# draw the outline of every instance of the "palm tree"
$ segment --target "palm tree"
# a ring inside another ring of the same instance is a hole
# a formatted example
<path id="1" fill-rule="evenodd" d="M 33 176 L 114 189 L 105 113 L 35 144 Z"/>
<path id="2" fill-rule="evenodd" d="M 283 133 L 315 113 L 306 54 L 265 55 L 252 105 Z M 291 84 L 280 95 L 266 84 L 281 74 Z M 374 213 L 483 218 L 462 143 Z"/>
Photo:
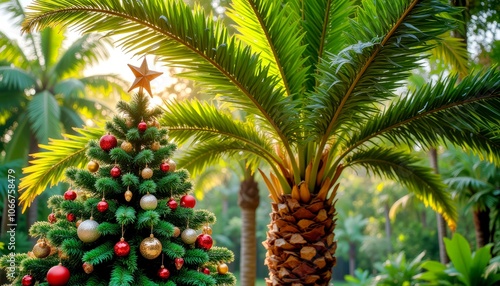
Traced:
<path id="1" fill-rule="evenodd" d="M 0 32 L 0 116 L 2 123 L 0 129 L 2 148 L 5 152 L 0 162 L 20 171 L 21 167 L 27 165 L 28 155 L 39 151 L 38 144 L 47 144 L 50 138 L 62 138 L 61 132 L 75 134 L 73 127 L 82 127 L 86 119 L 94 119 L 102 113 L 106 114 L 111 111 L 104 103 L 97 99 L 96 94 L 107 94 L 103 98 L 119 94 L 115 91 L 123 93 L 123 83 L 116 75 L 105 75 L 83 76 L 84 69 L 108 57 L 106 49 L 111 42 L 94 34 L 84 35 L 63 49 L 63 44 L 66 38 L 64 31 L 45 28 L 38 34 L 25 33 L 21 43 Z M 8 11 L 19 26 L 24 19 L 24 10 L 18 0 L 0 0 L 0 7 Z M 37 220 L 37 205 L 29 209 L 28 226 Z M 6 223 L 6 208 L 4 208 L 2 231 Z"/>
<path id="2" fill-rule="evenodd" d="M 419 66 L 443 34 L 454 28 L 453 16 L 456 10 L 438 0 L 335 1 L 323 0 L 305 2 L 296 0 L 234 0 L 227 14 L 234 22 L 238 35 L 230 37 L 223 22 L 206 16 L 199 6 L 193 10 L 180 0 L 160 1 L 79 0 L 67 1 L 35 0 L 24 26 L 25 31 L 61 24 L 73 24 L 83 32 L 97 31 L 113 33 L 126 50 L 157 55 L 164 63 L 189 69 L 182 76 L 195 80 L 207 94 L 215 96 L 225 104 L 220 106 L 195 100 L 169 103 L 163 121 L 169 125 L 171 136 L 181 141 L 193 138 L 195 143 L 186 155 L 195 158 L 201 154 L 210 154 L 203 160 L 194 161 L 201 167 L 218 160 L 223 155 L 243 154 L 254 169 L 258 158 L 268 163 L 272 172 L 263 175 L 273 202 L 273 210 L 266 243 L 267 253 L 266 263 L 270 271 L 269 285 L 327 285 L 331 277 L 336 245 L 334 235 L 335 196 L 339 177 L 345 168 L 366 168 L 371 174 L 399 181 L 426 203 L 443 214 L 453 229 L 457 212 L 439 177 L 429 167 L 422 167 L 410 152 L 392 147 L 402 144 L 420 146 L 425 149 L 440 143 L 445 139 L 477 152 L 488 151 L 498 159 L 500 138 L 490 130 L 499 124 L 500 100 L 500 73 L 492 69 L 472 74 L 459 82 L 457 76 L 450 75 L 401 95 L 396 92 L 413 70 Z M 240 120 L 232 118 L 230 110 L 243 109 L 248 116 Z M 28 189 L 26 198 L 37 191 Z"/>
<path id="3" fill-rule="evenodd" d="M 358 214 L 359 215 L 352 215 L 346 216 L 342 219 L 341 224 L 337 227 L 336 234 L 339 241 L 339 247 L 341 244 L 346 244 L 344 248 L 345 248 L 348 253 L 349 261 L 349 275 L 354 275 L 356 267 L 355 265 L 356 259 L 357 248 L 360 243 L 362 243 L 365 237 L 364 230 L 369 220 L 365 218 Z"/>

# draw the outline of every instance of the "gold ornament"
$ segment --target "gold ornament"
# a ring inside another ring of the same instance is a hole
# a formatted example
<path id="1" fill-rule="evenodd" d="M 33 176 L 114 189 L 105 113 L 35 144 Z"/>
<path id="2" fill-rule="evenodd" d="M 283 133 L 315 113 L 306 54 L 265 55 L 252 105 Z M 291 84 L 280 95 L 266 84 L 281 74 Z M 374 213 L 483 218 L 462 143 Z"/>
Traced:
<path id="1" fill-rule="evenodd" d="M 150 179 L 153 175 L 153 170 L 150 168 L 146 166 L 141 172 L 141 175 L 143 179 Z"/>
<path id="2" fill-rule="evenodd" d="M 92 273 L 94 269 L 93 265 L 89 263 L 84 262 L 82 266 L 85 273 L 88 274 Z"/>
<path id="3" fill-rule="evenodd" d="M 45 240 L 41 239 L 34 245 L 33 250 L 32 250 L 35 257 L 39 258 L 43 258 L 47 257 L 50 253 L 51 251 L 51 247 L 47 244 Z"/>
<path id="4" fill-rule="evenodd" d="M 151 150 L 156 151 L 158 151 L 160 147 L 160 143 L 156 141 L 152 143 L 151 146 Z"/>
<path id="5" fill-rule="evenodd" d="M 98 172 L 96 171 L 99 169 L 99 165 L 98 163 L 94 161 L 90 161 L 87 165 L 87 169 L 92 173 Z"/>
<path id="6" fill-rule="evenodd" d="M 182 232 L 181 237 L 182 241 L 187 244 L 191 244 L 195 243 L 196 240 L 198 235 L 196 231 L 192 229 L 188 228 L 189 229 L 186 229 Z"/>
<path id="7" fill-rule="evenodd" d="M 77 229 L 79 226 L 83 221 L 84 220 L 81 219 L 77 220 L 76 225 Z"/>
<path id="8" fill-rule="evenodd" d="M 167 162 L 169 165 L 170 166 L 169 171 L 174 172 L 176 169 L 176 165 L 175 161 L 171 160 L 173 159 L 168 159 Z"/>
<path id="9" fill-rule="evenodd" d="M 99 233 L 97 229 L 99 225 L 99 223 L 98 223 L 91 218 L 88 220 L 86 220 L 81 223 L 77 229 L 77 234 L 80 240 L 84 241 L 82 242 L 90 243 L 95 241 L 99 238 L 101 234 Z"/>
<path id="10" fill-rule="evenodd" d="M 128 128 L 131 128 L 133 126 L 133 122 L 132 119 L 127 117 L 125 123 Z"/>
<path id="11" fill-rule="evenodd" d="M 126 141 L 123 141 L 120 147 L 123 150 L 128 153 L 132 151 L 133 150 L 133 146 L 130 142 Z"/>
<path id="12" fill-rule="evenodd" d="M 208 235 L 212 235 L 212 230 L 210 226 L 204 226 L 202 230 L 203 233 Z"/>
<path id="13" fill-rule="evenodd" d="M 133 194 L 128 188 L 127 190 L 124 194 L 125 200 L 128 202 L 130 202 L 133 196 Z"/>
<path id="14" fill-rule="evenodd" d="M 174 227 L 174 231 L 173 235 L 174 237 L 178 237 L 181 233 L 180 229 L 178 227 Z"/>
<path id="15" fill-rule="evenodd" d="M 143 257 L 147 259 L 154 259 L 160 255 L 162 251 L 162 245 L 160 241 L 151 234 L 150 237 L 146 238 L 141 242 L 140 247 L 140 251 Z"/>
<path id="16" fill-rule="evenodd" d="M 146 89 L 146 90 L 152 98 L 152 94 L 150 85 L 150 81 L 154 79 L 162 74 L 162 72 L 158 72 L 150 70 L 149 70 L 146 59 L 145 57 L 140 67 L 133 66 L 129 64 L 128 65 L 136 77 L 131 87 L 128 91 L 129 92 L 135 88 L 140 87 L 140 91 L 142 88 Z"/>
<path id="17" fill-rule="evenodd" d="M 228 272 L 228 268 L 227 264 L 223 263 L 222 263 L 217 266 L 217 270 L 219 274 L 226 274 Z"/>
<path id="18" fill-rule="evenodd" d="M 153 195 L 148 193 L 142 197 L 140 201 L 140 205 L 143 210 L 152 210 L 156 209 L 158 203 L 157 198 Z"/>

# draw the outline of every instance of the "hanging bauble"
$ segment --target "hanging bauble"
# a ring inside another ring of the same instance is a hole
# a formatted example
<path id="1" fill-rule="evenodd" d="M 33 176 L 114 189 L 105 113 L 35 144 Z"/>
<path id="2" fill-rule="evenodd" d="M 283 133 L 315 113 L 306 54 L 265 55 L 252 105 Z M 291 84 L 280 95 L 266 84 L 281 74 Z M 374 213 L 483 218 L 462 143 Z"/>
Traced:
<path id="1" fill-rule="evenodd" d="M 107 201 L 103 198 L 102 199 L 97 205 L 97 210 L 102 213 L 107 211 L 109 207 L 109 205 Z"/>
<path id="2" fill-rule="evenodd" d="M 101 137 L 99 142 L 101 149 L 107 152 L 116 147 L 117 145 L 117 141 L 116 137 L 108 133 L 108 134 Z"/>
<path id="3" fill-rule="evenodd" d="M 114 247 L 114 252 L 116 255 L 121 257 L 126 256 L 130 253 L 130 245 L 126 242 L 124 238 L 122 237 L 119 242 L 116 243 Z"/>
<path id="4" fill-rule="evenodd" d="M 78 227 L 77 230 L 77 234 L 80 240 L 81 240 L 86 243 L 90 243 L 95 241 L 99 238 L 101 234 L 99 233 L 97 229 L 99 225 L 99 223 L 98 223 L 91 218 L 91 219 L 83 221 Z"/>
<path id="5" fill-rule="evenodd" d="M 141 172 L 141 175 L 143 179 L 150 179 L 153 175 L 153 170 L 150 168 L 146 166 Z"/>
<path id="6" fill-rule="evenodd" d="M 183 207 L 188 208 L 194 208 L 196 204 L 196 200 L 195 200 L 194 196 L 188 194 L 183 196 L 182 196 L 180 201 L 180 205 Z"/>
<path id="7" fill-rule="evenodd" d="M 75 200 L 77 196 L 77 194 L 74 190 L 71 189 L 67 190 L 64 194 L 64 199 L 67 200 Z"/>
<path id="8" fill-rule="evenodd" d="M 211 274 L 210 273 L 210 269 L 209 269 L 206 267 L 205 266 L 202 270 L 203 273 L 207 275 Z"/>
<path id="9" fill-rule="evenodd" d="M 47 257 L 50 253 L 51 251 L 51 247 L 47 244 L 45 240 L 41 239 L 35 244 L 32 251 L 36 258 L 43 258 Z"/>
<path id="10" fill-rule="evenodd" d="M 143 121 L 141 121 L 138 125 L 138 129 L 141 133 L 142 132 L 146 131 L 147 127 L 147 123 Z"/>
<path id="11" fill-rule="evenodd" d="M 168 202 L 167 203 L 167 207 L 168 205 L 170 209 L 173 210 L 177 209 L 178 205 L 177 201 L 173 198 L 170 198 Z"/>
<path id="12" fill-rule="evenodd" d="M 21 283 L 22 281 L 22 286 L 30 286 L 34 285 L 35 281 L 34 277 L 31 275 L 25 275 L 25 277 L 24 275 L 22 279 Z"/>
<path id="13" fill-rule="evenodd" d="M 159 142 L 156 141 L 152 143 L 151 146 L 151 150 L 156 151 L 158 151 L 160 148 L 161 147 Z"/>
<path id="14" fill-rule="evenodd" d="M 169 159 L 168 158 L 167 163 L 169 165 L 169 169 L 172 173 L 173 172 L 176 170 L 176 165 L 175 161 L 171 160 L 173 159 Z"/>
<path id="15" fill-rule="evenodd" d="M 200 234 L 199 236 L 198 234 L 195 244 L 197 248 L 200 248 L 205 250 L 209 250 L 212 246 L 213 244 L 213 240 L 211 236 L 207 234 Z"/>
<path id="16" fill-rule="evenodd" d="M 126 118 L 126 119 L 125 123 L 128 128 L 131 128 L 133 125 L 133 120 L 130 118 Z"/>
<path id="17" fill-rule="evenodd" d="M 55 223 L 57 220 L 56 215 L 53 213 L 52 213 L 48 215 L 48 221 L 51 223 Z"/>
<path id="18" fill-rule="evenodd" d="M 178 227 L 174 227 L 174 231 L 173 236 L 175 237 L 179 237 L 179 236 L 181 233 L 180 229 Z"/>
<path id="19" fill-rule="evenodd" d="M 156 209 L 157 205 L 158 202 L 156 197 L 154 195 L 147 193 L 149 194 L 144 195 L 140 200 L 140 205 L 143 210 L 152 210 Z"/>
<path id="20" fill-rule="evenodd" d="M 93 173 L 97 172 L 99 168 L 99 164 L 98 163 L 94 161 L 90 161 L 87 165 L 87 169 L 92 173 Z"/>
<path id="21" fill-rule="evenodd" d="M 75 226 L 78 228 L 83 221 L 84 220 L 80 219 L 76 221 Z"/>
<path id="22" fill-rule="evenodd" d="M 129 190 L 128 190 L 124 193 L 124 197 L 127 202 L 130 202 L 133 196 L 133 193 Z"/>
<path id="23" fill-rule="evenodd" d="M 91 264 L 86 262 L 84 263 L 83 263 L 82 267 L 85 273 L 87 274 L 91 274 L 93 272 L 94 268 L 95 267 Z"/>
<path id="24" fill-rule="evenodd" d="M 65 286 L 69 280 L 70 278 L 70 271 L 65 267 L 60 264 L 50 268 L 48 272 L 47 273 L 46 279 L 49 285 L 52 286 Z"/>
<path id="25" fill-rule="evenodd" d="M 163 280 L 164 280 L 168 279 L 170 275 L 170 271 L 166 268 L 163 266 L 165 265 L 161 265 L 161 267 L 158 271 L 157 273 L 158 277 L 162 279 Z"/>
<path id="26" fill-rule="evenodd" d="M 126 141 L 123 141 L 121 144 L 120 148 L 126 152 L 129 153 L 133 150 L 133 146 L 130 142 Z"/>
<path id="27" fill-rule="evenodd" d="M 207 225 L 202 228 L 202 233 L 210 235 L 212 235 L 212 228 L 209 226 Z"/>
<path id="28" fill-rule="evenodd" d="M 120 176 L 121 174 L 121 170 L 118 166 L 114 166 L 110 171 L 110 175 L 114 178 L 116 178 Z"/>
<path id="29" fill-rule="evenodd" d="M 141 242 L 140 247 L 140 251 L 143 257 L 147 259 L 154 259 L 160 255 L 162 250 L 162 245 L 160 241 L 151 234 L 150 237 L 146 238 Z"/>
<path id="30" fill-rule="evenodd" d="M 161 171 L 166 173 L 167 172 L 170 170 L 170 165 L 166 162 L 162 162 L 160 165 L 160 169 Z"/>
<path id="31" fill-rule="evenodd" d="M 176 258 L 175 257 L 174 262 L 175 266 L 177 270 L 180 270 L 182 267 L 184 263 L 184 259 L 180 257 Z"/>
<path id="32" fill-rule="evenodd" d="M 76 217 L 73 213 L 68 213 L 66 216 L 67 220 L 70 222 L 71 222 L 75 221 Z"/>
<path id="33" fill-rule="evenodd" d="M 227 264 L 223 263 L 222 263 L 217 266 L 217 270 L 219 274 L 226 274 L 228 272 L 228 268 Z"/>
<path id="34" fill-rule="evenodd" d="M 182 232 L 181 237 L 182 241 L 187 244 L 194 244 L 197 238 L 197 234 L 195 230 L 188 228 Z"/>

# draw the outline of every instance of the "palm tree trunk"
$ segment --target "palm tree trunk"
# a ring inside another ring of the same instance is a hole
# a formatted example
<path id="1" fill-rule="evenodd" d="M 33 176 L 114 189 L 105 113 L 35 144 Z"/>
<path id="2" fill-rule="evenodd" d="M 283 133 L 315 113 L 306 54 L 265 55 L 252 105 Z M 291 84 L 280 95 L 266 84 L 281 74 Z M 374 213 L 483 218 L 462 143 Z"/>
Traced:
<path id="1" fill-rule="evenodd" d="M 349 274 L 352 276 L 354 276 L 355 269 L 356 255 L 356 244 L 352 242 L 350 242 L 349 245 Z"/>
<path id="2" fill-rule="evenodd" d="M 272 202 L 271 222 L 268 226 L 267 239 L 264 245 L 267 250 L 265 262 L 269 269 L 270 277 L 266 279 L 267 285 L 277 286 L 294 285 L 328 285 L 332 275 L 332 269 L 336 262 L 335 253 L 337 244 L 334 240 L 335 216 L 335 208 L 330 201 L 311 195 L 311 199 L 306 203 L 300 202 L 288 194 L 280 197 L 278 203 Z"/>
<path id="3" fill-rule="evenodd" d="M 484 246 L 489 243 L 490 231 L 489 227 L 490 225 L 490 221 L 489 210 L 487 207 L 486 210 L 474 210 L 473 214 L 473 218 L 475 230 L 476 241 L 476 245 L 478 249 Z"/>
<path id="4" fill-rule="evenodd" d="M 242 228 L 241 233 L 240 265 L 240 286 L 251 286 L 255 285 L 256 277 L 257 248 L 256 233 L 256 210 L 259 205 L 260 199 L 258 185 L 253 175 L 248 175 L 245 180 L 241 182 L 238 203 L 241 209 Z"/>

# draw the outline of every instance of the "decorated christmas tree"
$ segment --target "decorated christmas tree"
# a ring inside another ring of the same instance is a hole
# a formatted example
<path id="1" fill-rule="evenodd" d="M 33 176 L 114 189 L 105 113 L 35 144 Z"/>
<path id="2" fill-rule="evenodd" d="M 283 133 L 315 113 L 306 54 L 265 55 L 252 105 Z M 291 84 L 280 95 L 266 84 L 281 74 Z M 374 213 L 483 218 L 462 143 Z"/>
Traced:
<path id="1" fill-rule="evenodd" d="M 39 239 L 30 253 L 1 257 L 1 267 L 8 268 L 14 260 L 16 271 L 11 285 L 114 285 L 118 286 L 133 285 L 145 286 L 152 285 L 235 285 L 235 278 L 228 270 L 227 263 L 233 261 L 233 254 L 225 248 L 213 246 L 211 224 L 215 223 L 216 217 L 208 211 L 195 209 L 196 199 L 189 193 L 192 187 L 187 171 L 177 168 L 175 162 L 170 158 L 176 147 L 167 137 L 167 129 L 161 127 L 156 119 L 161 113 L 161 109 L 149 107 L 149 97 L 142 92 L 144 87 L 150 94 L 149 81 L 159 74 L 148 70 L 146 62 L 139 68 L 131 67 L 137 77 L 132 88 L 141 87 L 130 103 L 119 102 L 117 106 L 118 114 L 108 123 L 101 139 L 88 142 L 87 155 L 89 162 L 86 169 L 68 168 L 65 173 L 72 187 L 62 196 L 58 195 L 50 198 L 47 203 L 53 210 L 46 221 L 37 222 L 30 228 L 30 235 Z"/>

